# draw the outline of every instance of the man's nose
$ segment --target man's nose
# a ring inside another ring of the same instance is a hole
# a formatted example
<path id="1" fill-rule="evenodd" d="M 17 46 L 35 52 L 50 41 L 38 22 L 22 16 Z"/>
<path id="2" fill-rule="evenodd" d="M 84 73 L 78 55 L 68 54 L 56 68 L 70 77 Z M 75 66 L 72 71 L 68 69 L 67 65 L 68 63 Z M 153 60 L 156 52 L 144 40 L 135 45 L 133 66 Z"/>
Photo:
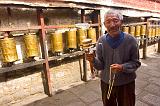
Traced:
<path id="1" fill-rule="evenodd" d="M 115 23 L 112 21 L 111 20 L 110 26 L 113 27 L 115 26 Z"/>

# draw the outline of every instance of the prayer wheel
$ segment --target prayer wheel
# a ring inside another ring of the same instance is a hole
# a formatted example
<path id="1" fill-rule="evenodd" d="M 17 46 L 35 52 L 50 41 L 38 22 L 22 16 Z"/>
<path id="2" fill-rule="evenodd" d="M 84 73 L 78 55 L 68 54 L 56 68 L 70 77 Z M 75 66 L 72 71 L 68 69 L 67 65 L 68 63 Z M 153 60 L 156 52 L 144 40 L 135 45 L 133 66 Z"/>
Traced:
<path id="1" fill-rule="evenodd" d="M 125 27 L 127 26 L 123 27 L 122 31 L 128 34 L 129 32 L 129 27 Z"/>
<path id="2" fill-rule="evenodd" d="M 152 37 L 155 37 L 156 33 L 156 29 L 154 28 L 152 28 Z"/>
<path id="3" fill-rule="evenodd" d="M 63 52 L 63 40 L 62 33 L 57 31 L 56 32 L 51 34 L 51 44 L 52 52 L 55 53 L 59 53 Z"/>
<path id="4" fill-rule="evenodd" d="M 74 29 L 70 30 L 66 32 L 67 36 L 67 48 L 72 49 L 76 49 L 77 47 L 77 42 L 76 35 L 76 31 L 77 30 Z"/>
<path id="5" fill-rule="evenodd" d="M 159 34 L 159 30 L 157 26 L 156 28 L 156 36 L 160 35 Z"/>
<path id="6" fill-rule="evenodd" d="M 3 38 L 5 39 L 0 39 L 0 46 L 2 53 L 3 62 L 7 63 L 14 62 L 18 60 L 18 57 L 16 49 L 16 43 L 14 39 L 15 38 Z"/>
<path id="7" fill-rule="evenodd" d="M 87 32 L 83 29 L 79 29 L 77 30 L 78 40 L 78 44 L 79 46 L 82 45 L 82 41 L 87 38 L 86 33 Z"/>
<path id="8" fill-rule="evenodd" d="M 149 28 L 148 33 L 148 34 L 149 39 L 152 35 L 152 28 Z"/>
<path id="9" fill-rule="evenodd" d="M 141 30 L 141 35 L 146 35 L 146 25 L 142 25 Z"/>
<path id="10" fill-rule="evenodd" d="M 90 28 L 87 30 L 88 38 L 92 39 L 92 43 L 96 43 L 96 29 L 94 28 Z"/>
<path id="11" fill-rule="evenodd" d="M 24 41 L 26 49 L 26 52 L 27 58 L 32 57 L 40 56 L 39 55 L 39 50 L 38 46 L 39 48 L 38 44 L 38 40 L 36 35 L 31 34 L 28 34 L 24 35 Z"/>
<path id="12" fill-rule="evenodd" d="M 130 26 L 130 34 L 133 36 L 135 36 L 135 27 L 134 26 Z"/>
<path id="13" fill-rule="evenodd" d="M 82 42 L 83 49 L 87 49 L 91 47 L 92 45 L 92 39 L 84 39 Z"/>
<path id="14" fill-rule="evenodd" d="M 158 36 L 160 36 L 160 27 L 158 27 Z"/>
<path id="15" fill-rule="evenodd" d="M 136 32 L 135 36 L 138 37 L 139 37 L 141 33 L 140 34 L 141 30 L 141 26 L 137 25 L 136 28 Z"/>

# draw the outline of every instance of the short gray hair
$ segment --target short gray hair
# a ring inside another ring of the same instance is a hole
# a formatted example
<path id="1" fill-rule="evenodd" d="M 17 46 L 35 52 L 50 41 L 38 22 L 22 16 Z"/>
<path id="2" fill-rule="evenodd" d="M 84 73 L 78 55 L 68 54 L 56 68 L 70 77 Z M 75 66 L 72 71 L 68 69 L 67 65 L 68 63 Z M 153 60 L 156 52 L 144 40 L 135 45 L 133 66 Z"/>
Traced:
<path id="1" fill-rule="evenodd" d="M 116 10 L 111 9 L 107 11 L 104 16 L 104 20 L 105 20 L 108 14 L 114 14 L 122 21 L 123 20 L 123 16 L 120 12 Z"/>

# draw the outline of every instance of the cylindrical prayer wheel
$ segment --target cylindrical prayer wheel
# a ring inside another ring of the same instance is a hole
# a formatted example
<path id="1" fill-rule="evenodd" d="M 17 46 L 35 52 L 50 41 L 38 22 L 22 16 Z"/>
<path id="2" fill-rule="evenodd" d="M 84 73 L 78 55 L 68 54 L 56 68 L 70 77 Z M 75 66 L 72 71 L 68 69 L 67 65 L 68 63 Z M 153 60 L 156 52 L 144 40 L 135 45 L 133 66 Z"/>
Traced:
<path id="1" fill-rule="evenodd" d="M 154 28 L 152 28 L 152 37 L 155 37 L 156 33 L 156 29 Z"/>
<path id="2" fill-rule="evenodd" d="M 54 53 L 58 52 L 56 53 L 59 53 L 63 52 L 63 40 L 62 33 L 60 32 L 54 32 L 56 33 L 52 33 L 51 36 L 51 44 L 52 52 Z"/>
<path id="3" fill-rule="evenodd" d="M 2 53 L 3 62 L 7 63 L 17 61 L 18 59 L 18 57 L 16 49 L 16 43 L 14 39 L 15 38 L 3 38 L 5 39 L 0 39 L 0 46 Z"/>
<path id="4" fill-rule="evenodd" d="M 96 43 L 96 29 L 94 28 L 90 28 L 87 30 L 88 38 L 92 39 L 92 43 Z"/>
<path id="5" fill-rule="evenodd" d="M 86 33 L 87 32 L 83 29 L 79 29 L 77 30 L 78 40 L 78 44 L 81 45 L 82 45 L 82 41 L 87 38 Z"/>
<path id="6" fill-rule="evenodd" d="M 130 26 L 130 34 L 133 36 L 135 36 L 135 27 L 134 26 Z"/>
<path id="7" fill-rule="evenodd" d="M 159 30 L 157 26 L 156 28 L 156 36 L 160 35 L 159 34 Z"/>
<path id="8" fill-rule="evenodd" d="M 152 28 L 149 28 L 148 31 L 148 37 L 150 38 L 152 35 Z"/>
<path id="9" fill-rule="evenodd" d="M 127 26 L 123 27 L 122 31 L 128 34 L 129 32 L 129 27 L 125 27 Z"/>
<path id="10" fill-rule="evenodd" d="M 77 30 L 74 29 L 70 30 L 66 32 L 67 36 L 67 48 L 72 49 L 76 49 L 77 47 L 77 42 L 76 35 L 76 31 Z"/>
<path id="11" fill-rule="evenodd" d="M 142 25 L 141 30 L 141 35 L 146 35 L 146 25 Z"/>
<path id="12" fill-rule="evenodd" d="M 158 36 L 160 36 L 160 27 L 158 27 Z"/>
<path id="13" fill-rule="evenodd" d="M 139 37 L 141 33 L 140 34 L 141 30 L 141 26 L 137 25 L 136 28 L 136 32 L 135 36 L 138 37 Z"/>
<path id="14" fill-rule="evenodd" d="M 24 35 L 24 41 L 26 49 L 26 52 L 27 58 L 30 57 L 34 57 L 39 56 L 39 50 L 38 46 L 39 48 L 38 44 L 38 40 L 36 35 L 31 34 L 28 34 Z"/>

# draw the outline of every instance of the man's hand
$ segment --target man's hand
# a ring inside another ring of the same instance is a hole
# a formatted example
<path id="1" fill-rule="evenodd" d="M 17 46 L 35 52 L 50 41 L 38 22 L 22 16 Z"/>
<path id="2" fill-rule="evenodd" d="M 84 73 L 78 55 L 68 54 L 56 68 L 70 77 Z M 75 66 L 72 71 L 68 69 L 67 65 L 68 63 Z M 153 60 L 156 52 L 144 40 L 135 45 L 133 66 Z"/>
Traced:
<path id="1" fill-rule="evenodd" d="M 93 60 L 95 56 L 95 55 L 94 51 L 93 53 L 86 53 L 86 58 L 89 62 L 93 63 Z"/>
<path id="2" fill-rule="evenodd" d="M 120 64 L 113 64 L 111 65 L 110 65 L 112 72 L 118 72 L 123 70 L 123 66 Z"/>

